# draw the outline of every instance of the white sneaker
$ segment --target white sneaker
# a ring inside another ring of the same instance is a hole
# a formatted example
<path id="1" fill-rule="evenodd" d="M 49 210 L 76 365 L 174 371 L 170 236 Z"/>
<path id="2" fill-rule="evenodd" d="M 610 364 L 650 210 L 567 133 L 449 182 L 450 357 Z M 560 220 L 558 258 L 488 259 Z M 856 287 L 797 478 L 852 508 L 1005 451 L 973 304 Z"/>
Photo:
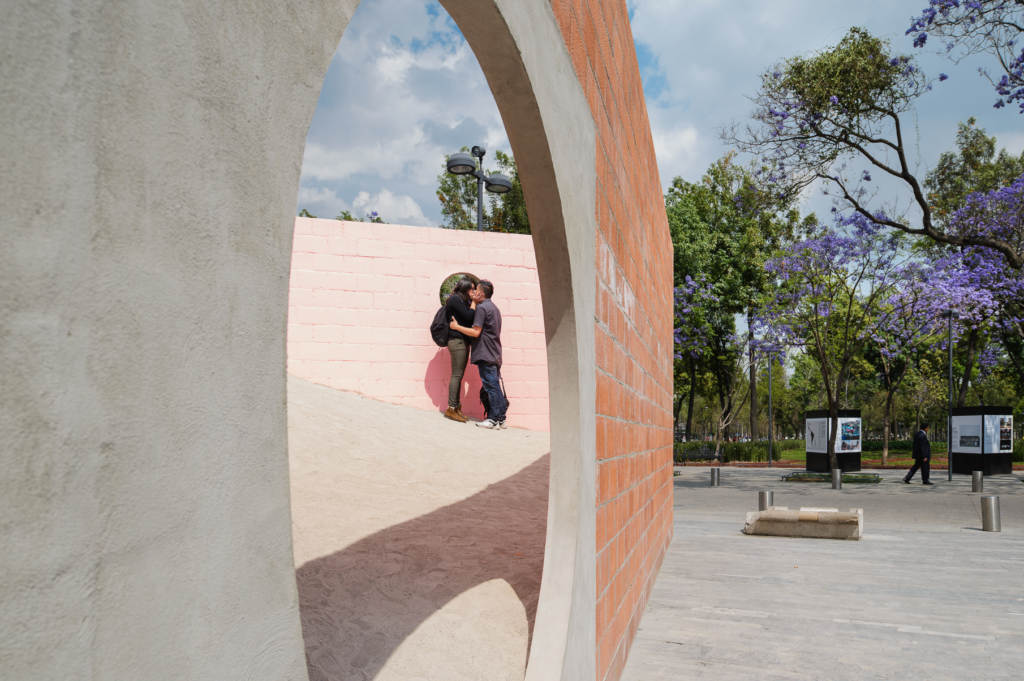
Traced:
<path id="1" fill-rule="evenodd" d="M 492 419 L 488 419 L 476 423 L 476 426 L 489 429 L 495 429 L 500 428 L 500 424 Z"/>
<path id="2" fill-rule="evenodd" d="M 506 421 L 504 420 L 502 420 L 499 424 L 500 429 L 505 429 L 507 428 Z"/>

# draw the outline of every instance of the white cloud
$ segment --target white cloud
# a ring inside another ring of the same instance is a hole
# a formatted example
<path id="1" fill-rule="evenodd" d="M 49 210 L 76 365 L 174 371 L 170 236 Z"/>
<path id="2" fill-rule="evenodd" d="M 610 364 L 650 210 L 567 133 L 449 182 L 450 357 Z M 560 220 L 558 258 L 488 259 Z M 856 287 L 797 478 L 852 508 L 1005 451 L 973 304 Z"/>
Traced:
<path id="1" fill-rule="evenodd" d="M 350 209 L 350 205 L 336 195 L 333 190 L 326 188 L 299 187 L 298 204 L 302 207 L 308 209 L 313 214 L 322 217 L 334 217 L 342 211 Z"/>
<path id="2" fill-rule="evenodd" d="M 353 212 L 357 213 L 356 217 L 376 211 L 383 219 L 390 223 L 426 226 L 437 226 L 437 223 L 427 218 L 418 204 L 412 197 L 395 195 L 389 189 L 385 189 L 373 196 L 364 191 L 360 192 L 352 202 Z"/>
<path id="3" fill-rule="evenodd" d="M 702 139 L 697 129 L 689 125 L 680 125 L 673 128 L 665 126 L 652 127 L 653 140 L 660 165 L 672 167 L 681 167 L 692 166 L 700 157 L 700 153 L 707 144 L 707 140 Z"/>
<path id="4" fill-rule="evenodd" d="M 904 33 L 912 15 L 916 16 L 927 3 L 917 0 L 862 0 L 856 3 L 822 0 L 779 0 L 769 3 L 745 0 L 724 4 L 718 0 L 629 0 L 632 30 L 638 50 L 662 184 L 666 187 L 677 174 L 695 182 L 714 161 L 730 150 L 718 138 L 718 129 L 734 120 L 743 123 L 752 105 L 746 97 L 757 92 L 760 74 L 781 59 L 822 49 L 839 41 L 851 26 L 863 26 L 877 35 L 889 38 L 897 51 L 916 55 L 928 74 L 948 73 L 951 78 L 921 100 L 915 136 L 920 138 L 921 173 L 937 160 L 939 153 L 953 146 L 957 123 L 973 115 L 1002 144 L 1019 151 L 1024 142 L 1014 115 L 991 109 L 995 97 L 990 86 L 974 71 L 979 62 L 970 60 L 958 66 L 928 52 L 916 51 Z M 812 210 L 829 212 L 829 200 L 811 199 Z"/>
<path id="5" fill-rule="evenodd" d="M 300 185 L 306 190 L 329 188 L 338 197 L 356 197 L 362 193 L 388 203 L 392 212 L 375 207 L 390 221 L 405 219 L 421 224 L 438 224 L 441 217 L 436 194 L 437 176 L 442 170 L 444 155 L 475 144 L 486 144 L 493 159 L 493 150 L 511 151 L 497 107 L 478 63 L 456 26 L 438 3 L 419 0 L 363 0 L 353 18 L 328 71 L 307 140 Z M 298 210 L 306 206 L 301 201 L 311 194 L 300 194 Z"/>

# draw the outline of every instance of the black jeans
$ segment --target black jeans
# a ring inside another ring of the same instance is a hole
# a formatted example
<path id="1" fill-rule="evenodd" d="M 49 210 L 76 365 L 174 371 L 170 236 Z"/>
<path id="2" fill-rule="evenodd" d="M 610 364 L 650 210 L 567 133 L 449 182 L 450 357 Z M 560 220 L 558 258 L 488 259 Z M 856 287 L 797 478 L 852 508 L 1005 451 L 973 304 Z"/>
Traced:
<path id="1" fill-rule="evenodd" d="M 930 474 L 930 459 L 916 460 L 907 476 L 904 479 L 909 482 L 920 468 L 922 475 L 922 482 L 926 484 L 929 480 Z"/>
<path id="2" fill-rule="evenodd" d="M 485 363 L 479 363 L 478 367 L 482 385 L 488 396 L 491 408 L 488 414 L 488 418 L 497 422 L 503 422 L 506 417 L 507 404 L 500 383 L 500 365 Z"/>

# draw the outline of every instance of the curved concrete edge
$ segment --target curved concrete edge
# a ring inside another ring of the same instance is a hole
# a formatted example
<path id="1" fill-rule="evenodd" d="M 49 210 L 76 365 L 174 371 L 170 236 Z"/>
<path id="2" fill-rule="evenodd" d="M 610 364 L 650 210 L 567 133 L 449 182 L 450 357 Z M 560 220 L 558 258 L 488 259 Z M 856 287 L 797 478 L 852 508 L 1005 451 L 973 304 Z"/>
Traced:
<path id="1" fill-rule="evenodd" d="M 220 678 L 307 679 L 292 553 L 286 433 L 285 332 L 292 229 L 304 142 L 328 66 L 356 3 L 348 0 L 300 3 L 57 0 L 44 4 L 18 0 L 0 4 L 0 268 L 0 499 L 0 659 L 4 678 Z"/>
<path id="2" fill-rule="evenodd" d="M 292 554 L 286 446 L 285 327 L 293 216 L 306 135 L 328 67 L 357 0 L 224 6 L 193 0 L 115 5 L 99 0 L 57 0 L 44 6 L 23 0 L 0 5 L 0 45 L 6 66 L 0 77 L 0 202 L 6 209 L 0 234 L 0 344 L 4 389 L 0 392 L 1 525 L 3 532 L 0 630 L 20 634 L 0 642 L 6 672 L 16 677 L 306 678 Z M 526 185 L 544 299 L 552 410 L 552 489 L 542 593 L 528 674 L 532 679 L 593 679 L 595 660 L 594 324 L 595 128 L 547 0 L 447 1 L 446 5 L 473 46 L 499 104 Z"/>
<path id="3" fill-rule="evenodd" d="M 596 300 L 595 229 L 596 225 L 596 125 L 550 4 L 547 0 L 498 0 L 485 11 L 478 0 L 441 0 L 476 54 L 494 95 L 520 169 L 531 222 L 542 293 L 548 353 L 551 429 L 551 481 L 543 579 L 526 678 L 530 681 L 592 679 L 596 678 L 596 389 L 594 324 Z"/>

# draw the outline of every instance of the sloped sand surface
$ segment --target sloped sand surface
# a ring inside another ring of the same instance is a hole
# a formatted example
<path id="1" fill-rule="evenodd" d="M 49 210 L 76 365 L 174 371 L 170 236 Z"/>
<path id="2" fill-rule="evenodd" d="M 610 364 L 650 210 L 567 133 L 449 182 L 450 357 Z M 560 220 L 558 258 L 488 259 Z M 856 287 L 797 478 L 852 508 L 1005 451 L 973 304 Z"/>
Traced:
<path id="1" fill-rule="evenodd" d="M 548 433 L 513 429 L 490 431 L 446 420 L 438 413 L 382 403 L 289 377 L 289 438 L 294 546 L 303 630 L 311 679 L 522 679 L 542 572 L 548 490 Z"/>

